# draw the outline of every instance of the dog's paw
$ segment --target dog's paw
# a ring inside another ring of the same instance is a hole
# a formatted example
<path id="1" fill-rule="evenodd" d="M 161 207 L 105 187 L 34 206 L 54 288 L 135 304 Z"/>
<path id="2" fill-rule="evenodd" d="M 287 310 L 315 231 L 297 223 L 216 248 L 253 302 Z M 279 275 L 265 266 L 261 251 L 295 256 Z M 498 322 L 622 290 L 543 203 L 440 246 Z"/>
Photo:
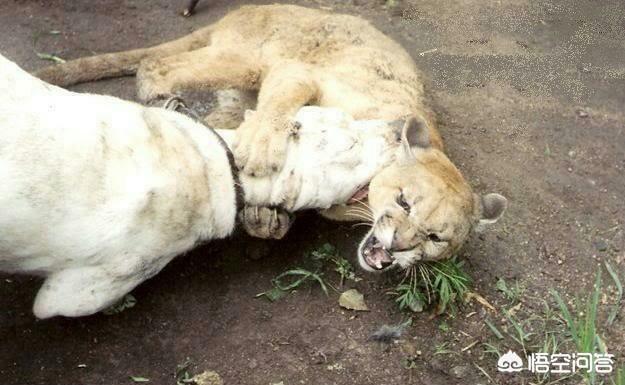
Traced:
<path id="1" fill-rule="evenodd" d="M 240 221 L 248 234 L 254 237 L 266 239 L 280 239 L 284 237 L 293 222 L 294 216 L 285 210 L 280 208 L 275 208 L 252 206 L 246 206 L 239 214 Z"/>
<path id="2" fill-rule="evenodd" d="M 36 317 L 42 319 L 58 316 L 75 317 L 93 314 L 109 306 L 134 287 L 137 283 L 131 279 L 124 280 L 126 277 L 112 277 L 106 269 L 99 266 L 87 266 L 60 271 L 49 276 L 44 282 L 36 297 L 33 310 Z"/>

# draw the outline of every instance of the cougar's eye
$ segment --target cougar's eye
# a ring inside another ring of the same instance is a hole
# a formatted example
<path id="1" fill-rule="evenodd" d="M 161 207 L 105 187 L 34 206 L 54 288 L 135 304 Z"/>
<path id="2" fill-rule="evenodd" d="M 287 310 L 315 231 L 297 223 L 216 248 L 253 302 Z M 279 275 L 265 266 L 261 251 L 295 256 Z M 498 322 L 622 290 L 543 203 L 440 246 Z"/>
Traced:
<path id="1" fill-rule="evenodd" d="M 402 209 L 408 213 L 409 213 L 411 208 L 410 206 L 405 199 L 405 198 L 402 192 L 400 194 L 397 199 L 397 203 Z"/>
<path id="2" fill-rule="evenodd" d="M 433 233 L 429 233 L 431 234 L 428 234 L 428 239 L 433 242 L 440 242 L 442 241 L 439 236 Z"/>

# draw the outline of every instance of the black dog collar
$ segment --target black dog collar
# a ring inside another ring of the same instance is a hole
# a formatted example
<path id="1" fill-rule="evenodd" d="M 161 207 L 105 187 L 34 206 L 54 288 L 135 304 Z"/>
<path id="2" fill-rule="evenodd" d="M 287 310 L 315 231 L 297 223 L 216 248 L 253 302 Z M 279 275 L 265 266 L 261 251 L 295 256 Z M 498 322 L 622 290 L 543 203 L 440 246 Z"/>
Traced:
<path id="1" fill-rule="evenodd" d="M 163 108 L 181 113 L 191 118 L 197 122 L 208 128 L 217 139 L 225 151 L 229 162 L 231 173 L 234 183 L 235 192 L 236 210 L 237 213 L 243 209 L 244 205 L 244 192 L 240 180 L 237 166 L 235 162 L 233 153 L 224 140 L 216 131 L 213 127 L 209 126 L 192 110 L 187 107 L 182 99 L 177 96 L 173 96 L 165 101 Z"/>

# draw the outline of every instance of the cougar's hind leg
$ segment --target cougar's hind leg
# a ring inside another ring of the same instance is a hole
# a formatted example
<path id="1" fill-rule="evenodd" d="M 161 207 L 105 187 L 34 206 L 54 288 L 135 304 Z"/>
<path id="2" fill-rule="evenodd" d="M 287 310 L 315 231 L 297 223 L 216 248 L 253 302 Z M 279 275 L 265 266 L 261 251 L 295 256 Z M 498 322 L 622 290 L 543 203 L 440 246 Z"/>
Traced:
<path id="1" fill-rule="evenodd" d="M 246 90 L 253 90 L 258 89 L 260 80 L 261 70 L 258 64 L 243 53 L 236 53 L 229 50 L 223 50 L 210 46 L 160 59 L 142 61 L 137 73 L 137 85 L 139 98 L 144 101 L 149 101 L 161 97 L 170 95 L 182 90 L 199 89 L 223 89 L 234 88 Z"/>

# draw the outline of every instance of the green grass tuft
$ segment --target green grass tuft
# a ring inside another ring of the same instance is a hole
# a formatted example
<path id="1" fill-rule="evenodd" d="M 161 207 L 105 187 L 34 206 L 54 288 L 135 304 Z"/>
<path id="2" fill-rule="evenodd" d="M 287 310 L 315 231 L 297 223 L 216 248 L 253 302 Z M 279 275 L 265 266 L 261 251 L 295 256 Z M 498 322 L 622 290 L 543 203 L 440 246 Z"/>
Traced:
<path id="1" fill-rule="evenodd" d="M 272 279 L 272 288 L 264 292 L 257 294 L 256 297 L 264 297 L 273 302 L 281 298 L 286 294 L 301 287 L 303 285 L 310 282 L 318 284 L 326 295 L 329 295 L 328 286 L 337 292 L 335 287 L 324 279 L 323 270 L 326 265 L 331 264 L 334 271 L 338 273 L 340 277 L 340 285 L 343 286 L 345 280 L 359 281 L 351 264 L 339 254 L 337 249 L 329 243 L 326 243 L 308 253 L 310 258 L 304 265 L 309 266 L 309 269 L 302 267 L 298 267 L 286 271 Z"/>
<path id="2" fill-rule="evenodd" d="M 301 268 L 296 268 L 283 272 L 272 280 L 273 288 L 264 292 L 257 294 L 256 297 L 265 297 L 273 302 L 282 297 L 287 293 L 297 289 L 304 284 L 308 282 L 317 282 L 325 294 L 328 295 L 328 291 L 327 286 L 322 277 L 322 272 L 314 272 Z"/>
<path id="3" fill-rule="evenodd" d="M 283 291 L 290 291 L 296 289 L 304 283 L 308 281 L 317 282 L 320 286 L 325 294 L 328 295 L 328 289 L 322 277 L 322 273 L 309 271 L 301 268 L 297 268 L 295 269 L 289 270 L 277 276 L 273 281 L 275 287 Z M 287 278 L 297 277 L 290 282 L 284 283 L 289 279 Z"/>
<path id="4" fill-rule="evenodd" d="M 472 279 L 463 271 L 463 263 L 453 258 L 444 261 L 426 262 L 410 268 L 402 280 L 391 292 L 396 298 L 400 310 L 408 309 L 414 312 L 422 311 L 426 305 L 437 304 L 437 313 L 440 314 L 464 296 Z"/>
<path id="5" fill-rule="evenodd" d="M 608 316 L 607 321 L 608 326 L 611 326 L 614 322 L 620 310 L 620 306 L 622 301 L 623 295 L 623 287 L 619 278 L 617 274 L 609 263 L 605 261 L 605 266 L 612 279 L 617 290 L 617 296 L 616 301 L 611 310 Z"/>
<path id="6" fill-rule="evenodd" d="M 616 374 L 614 378 L 611 381 L 613 385 L 625 385 L 625 367 L 621 367 L 616 370 Z"/>
<path id="7" fill-rule="evenodd" d="M 601 271 L 598 271 L 593 291 L 590 298 L 586 300 L 585 311 L 579 313 L 574 316 L 570 312 L 568 307 L 557 291 L 553 290 L 551 292 L 556 301 L 567 326 L 569 332 L 578 352 L 594 353 L 597 349 L 598 345 L 598 336 L 596 327 L 596 323 L 601 283 Z"/>
<path id="8" fill-rule="evenodd" d="M 414 312 L 421 312 L 426 302 L 426 299 L 422 292 L 411 284 L 401 283 L 396 286 L 394 292 L 396 296 L 395 300 L 398 305 L 400 310 L 410 310 Z"/>
<path id="9" fill-rule="evenodd" d="M 567 329 L 578 352 L 582 353 L 594 353 L 600 351 L 605 351 L 605 345 L 597 332 L 597 325 L 596 327 L 599 300 L 601 289 L 601 270 L 599 270 L 596 275 L 594 287 L 592 292 L 586 303 L 581 305 L 583 311 L 572 314 L 567 305 L 557 291 L 551 289 L 551 293 L 555 300 L 560 310 L 562 317 L 565 321 Z M 583 374 L 589 384 L 595 384 L 596 374 L 593 372 Z"/>
<path id="10" fill-rule="evenodd" d="M 312 251 L 311 254 L 312 259 L 318 261 L 322 264 L 328 263 L 333 265 L 333 270 L 339 274 L 340 278 L 340 286 L 342 287 L 347 279 L 356 282 L 362 280 L 356 276 L 354 268 L 349 261 L 341 256 L 338 251 L 333 245 L 327 243 Z"/>
<path id="11" fill-rule="evenodd" d="M 524 288 L 516 280 L 514 284 L 510 284 L 503 279 L 504 278 L 499 278 L 496 284 L 497 290 L 501 292 L 508 301 L 513 302 L 518 302 L 523 294 Z"/>

